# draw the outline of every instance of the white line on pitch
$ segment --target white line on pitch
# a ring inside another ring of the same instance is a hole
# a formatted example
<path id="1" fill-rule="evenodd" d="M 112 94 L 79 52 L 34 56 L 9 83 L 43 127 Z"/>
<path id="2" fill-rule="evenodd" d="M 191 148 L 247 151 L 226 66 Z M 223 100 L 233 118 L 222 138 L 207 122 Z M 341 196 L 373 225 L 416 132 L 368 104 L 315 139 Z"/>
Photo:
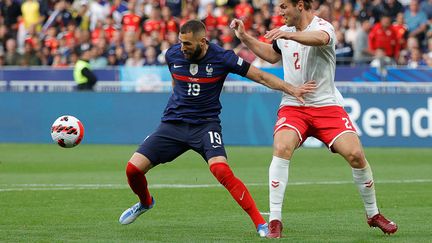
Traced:
<path id="1" fill-rule="evenodd" d="M 39 191 L 62 190 L 86 190 L 109 189 L 121 189 L 130 188 L 125 184 L 0 184 L 0 192 L 19 191 Z M 149 186 L 149 188 L 205 188 L 220 187 L 220 184 L 154 184 Z M 290 182 L 288 186 L 316 185 L 335 185 L 352 184 L 352 181 L 315 181 L 313 182 Z M 432 179 L 408 179 L 404 180 L 388 180 L 376 181 L 377 184 L 400 184 L 423 183 L 431 183 Z M 246 183 L 247 186 L 266 186 L 269 184 L 263 183 Z"/>

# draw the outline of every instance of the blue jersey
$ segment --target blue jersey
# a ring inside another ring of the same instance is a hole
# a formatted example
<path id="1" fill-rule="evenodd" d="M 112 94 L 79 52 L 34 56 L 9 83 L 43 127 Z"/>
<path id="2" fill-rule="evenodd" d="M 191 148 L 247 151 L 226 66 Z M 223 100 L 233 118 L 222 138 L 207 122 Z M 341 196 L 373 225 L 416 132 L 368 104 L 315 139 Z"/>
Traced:
<path id="1" fill-rule="evenodd" d="M 200 124 L 212 121 L 220 122 L 219 117 L 222 107 L 219 98 L 225 80 L 228 73 L 234 73 L 245 76 L 249 70 L 250 64 L 239 57 L 231 50 L 226 50 L 215 44 L 209 42 L 209 47 L 205 56 L 200 61 L 190 61 L 185 58 L 181 50 L 181 44 L 177 44 L 168 49 L 165 57 L 174 82 L 173 92 L 170 98 L 163 114 L 162 121 L 181 121 L 194 124 Z"/>

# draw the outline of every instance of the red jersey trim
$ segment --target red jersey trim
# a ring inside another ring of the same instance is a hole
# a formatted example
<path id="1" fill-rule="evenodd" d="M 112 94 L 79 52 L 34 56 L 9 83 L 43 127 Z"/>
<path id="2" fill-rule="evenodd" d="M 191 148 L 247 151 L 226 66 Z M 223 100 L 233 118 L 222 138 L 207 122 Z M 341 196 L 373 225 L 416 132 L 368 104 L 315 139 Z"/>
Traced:
<path id="1" fill-rule="evenodd" d="M 173 73 L 172 75 L 174 79 L 187 82 L 205 83 L 214 83 L 218 81 L 222 78 L 221 76 L 208 78 L 202 77 L 194 77 L 186 76 L 175 74 Z"/>

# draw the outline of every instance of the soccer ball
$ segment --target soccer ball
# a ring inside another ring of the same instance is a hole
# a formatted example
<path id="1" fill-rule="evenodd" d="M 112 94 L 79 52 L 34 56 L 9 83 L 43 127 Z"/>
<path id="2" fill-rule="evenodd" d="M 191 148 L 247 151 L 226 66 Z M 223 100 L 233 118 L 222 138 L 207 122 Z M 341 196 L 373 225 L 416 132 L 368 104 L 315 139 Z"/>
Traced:
<path id="1" fill-rule="evenodd" d="M 60 146 L 66 148 L 71 148 L 77 146 L 82 141 L 84 134 L 84 128 L 82 123 L 78 119 L 73 116 L 67 115 L 63 115 L 56 119 L 53 124 L 51 128 L 51 136 L 54 142 Z"/>

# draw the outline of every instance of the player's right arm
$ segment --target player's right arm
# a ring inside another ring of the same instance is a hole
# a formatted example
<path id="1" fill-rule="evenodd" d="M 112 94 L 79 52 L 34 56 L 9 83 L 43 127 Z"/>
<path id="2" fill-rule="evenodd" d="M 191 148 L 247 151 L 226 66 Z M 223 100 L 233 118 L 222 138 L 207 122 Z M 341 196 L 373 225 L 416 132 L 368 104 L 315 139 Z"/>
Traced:
<path id="1" fill-rule="evenodd" d="M 244 25 L 242 21 L 238 19 L 234 19 L 229 26 L 234 29 L 236 35 L 240 40 L 243 43 L 253 52 L 259 57 L 264 60 L 270 63 L 276 63 L 281 60 L 281 55 L 274 50 L 271 44 L 268 44 L 260 41 L 248 34 L 245 30 Z"/>

